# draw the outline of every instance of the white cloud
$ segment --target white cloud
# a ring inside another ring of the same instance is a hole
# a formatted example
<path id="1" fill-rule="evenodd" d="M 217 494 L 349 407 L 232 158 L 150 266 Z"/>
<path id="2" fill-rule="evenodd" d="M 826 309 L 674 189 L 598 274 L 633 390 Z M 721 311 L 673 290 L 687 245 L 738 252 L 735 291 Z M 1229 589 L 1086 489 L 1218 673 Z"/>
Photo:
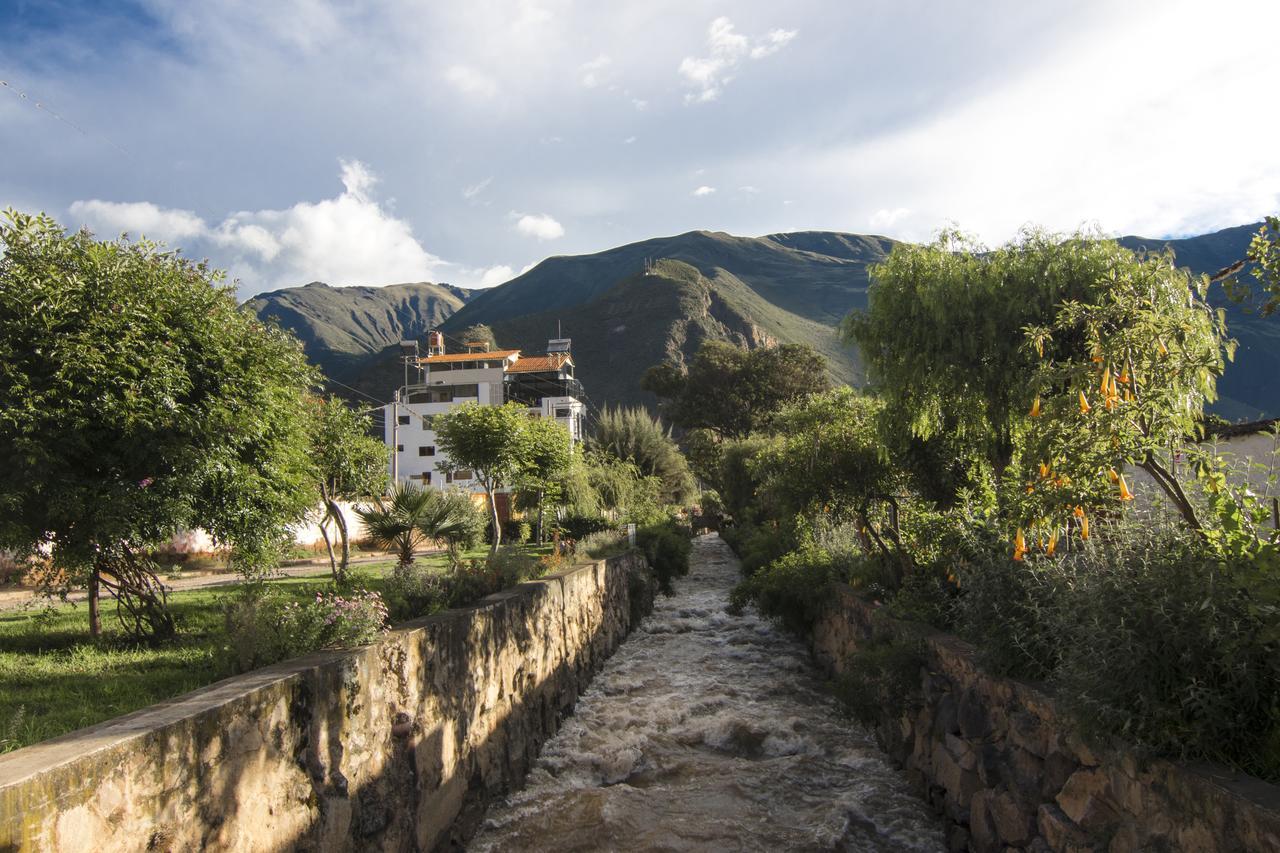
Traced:
<path id="1" fill-rule="evenodd" d="M 702 185 L 693 190 L 692 195 L 696 197 L 705 197 L 713 194 L 717 191 L 715 188 L 707 185 Z"/>
<path id="2" fill-rule="evenodd" d="M 607 79 L 605 73 L 612 61 L 608 55 L 602 54 L 594 59 L 581 65 L 578 70 L 582 73 L 581 82 L 584 87 L 595 88 Z"/>
<path id="3" fill-rule="evenodd" d="M 900 207 L 892 209 L 882 209 L 878 210 L 869 218 L 868 223 L 872 228 L 876 228 L 883 229 L 891 227 L 901 220 L 909 216 L 911 212 L 908 208 Z"/>
<path id="4" fill-rule="evenodd" d="M 645 111 L 649 105 L 647 100 L 641 99 L 632 99 L 632 103 L 637 111 Z"/>
<path id="5" fill-rule="evenodd" d="M 516 229 L 519 233 L 537 238 L 539 240 L 553 240 L 564 236 L 565 230 L 561 224 L 551 216 L 546 214 L 522 214 L 514 212 L 511 215 L 517 219 Z"/>
<path id="6" fill-rule="evenodd" d="M 462 197 L 468 200 L 473 199 L 485 190 L 493 181 L 493 177 L 487 177 L 475 184 L 465 187 L 462 191 Z"/>
<path id="7" fill-rule="evenodd" d="M 750 185 L 744 185 L 738 188 L 739 192 L 752 195 L 757 194 L 761 191 L 757 187 Z"/>
<path id="8" fill-rule="evenodd" d="M 69 208 L 73 216 L 93 226 L 98 231 L 113 236 L 126 232 L 135 237 L 144 237 L 171 244 L 207 233 L 207 226 L 201 218 L 191 211 L 161 208 L 149 202 L 117 203 L 94 199 L 75 201 Z"/>
<path id="9" fill-rule="evenodd" d="M 252 291 L 319 280 L 336 285 L 382 285 L 395 282 L 433 279 L 446 264 L 426 250 L 414 237 L 408 223 L 389 214 L 370 194 L 378 178 L 365 164 L 353 160 L 340 162 L 344 190 L 337 197 L 316 202 L 300 202 L 287 209 L 236 212 L 212 226 L 192 211 L 162 208 L 148 202 L 120 203 L 97 200 L 75 201 L 69 209 L 74 217 L 95 229 L 128 232 L 148 236 L 201 251 L 213 250 Z"/>
<path id="10" fill-rule="evenodd" d="M 479 282 L 479 287 L 491 287 L 505 282 L 514 277 L 512 267 L 508 265 L 496 265 L 485 270 Z"/>
<path id="11" fill-rule="evenodd" d="M 626 137 L 622 142 L 627 145 L 633 144 L 638 138 L 634 135 Z"/>
<path id="12" fill-rule="evenodd" d="M 792 41 L 798 33 L 794 30 L 774 29 L 761 39 L 753 40 L 735 31 L 730 19 L 722 16 L 712 21 L 708 29 L 708 55 L 703 57 L 685 57 L 677 68 L 687 87 L 695 90 L 685 95 L 686 103 L 708 102 L 717 99 L 726 85 L 733 80 L 736 71 L 744 59 L 758 60 L 776 53 Z"/>
<path id="13" fill-rule="evenodd" d="M 492 77 L 468 66 L 462 65 L 452 65 L 445 71 L 445 79 L 464 95 L 482 98 L 491 98 L 498 93 L 498 85 Z"/>
<path id="14" fill-rule="evenodd" d="M 794 30 L 774 29 L 759 43 L 752 47 L 750 53 L 750 58 L 759 59 L 769 56 L 779 51 L 793 40 L 798 32 Z"/>

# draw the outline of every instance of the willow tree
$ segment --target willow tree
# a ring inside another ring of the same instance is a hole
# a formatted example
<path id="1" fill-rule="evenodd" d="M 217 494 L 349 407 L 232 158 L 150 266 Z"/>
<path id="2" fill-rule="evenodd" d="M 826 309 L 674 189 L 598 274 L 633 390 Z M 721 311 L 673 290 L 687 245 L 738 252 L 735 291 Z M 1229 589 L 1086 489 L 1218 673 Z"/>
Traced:
<path id="1" fill-rule="evenodd" d="M 1232 349 L 1221 316 L 1204 302 L 1208 278 L 1193 279 L 1166 254 L 1137 254 L 1095 234 L 1056 235 L 1029 230 L 1004 247 L 991 251 L 949 232 L 929 246 L 898 245 L 885 263 L 873 268 L 868 311 L 846 318 L 844 334 L 860 346 L 873 384 L 885 403 L 886 427 L 925 439 L 944 433 L 989 461 L 1007 521 L 1055 530 L 1095 506 L 1114 503 L 1130 496 L 1121 473 L 1126 462 L 1146 468 L 1193 527 L 1200 526 L 1193 509 L 1163 461 L 1171 446 L 1194 432 L 1206 402 L 1214 400 L 1216 379 Z"/>
<path id="2" fill-rule="evenodd" d="M 235 547 L 240 559 L 265 558 L 313 503 L 306 395 L 316 379 L 295 339 L 238 308 L 233 288 L 220 286 L 221 274 L 148 242 L 96 241 L 86 230 L 68 235 L 53 219 L 7 211 L 0 223 L 0 537 L 0 547 L 47 558 L 89 589 L 90 632 L 100 634 L 99 597 L 104 587 L 115 596 L 124 627 L 136 634 L 170 635 L 175 628 L 149 552 L 182 529 L 203 528 L 219 542 Z"/>

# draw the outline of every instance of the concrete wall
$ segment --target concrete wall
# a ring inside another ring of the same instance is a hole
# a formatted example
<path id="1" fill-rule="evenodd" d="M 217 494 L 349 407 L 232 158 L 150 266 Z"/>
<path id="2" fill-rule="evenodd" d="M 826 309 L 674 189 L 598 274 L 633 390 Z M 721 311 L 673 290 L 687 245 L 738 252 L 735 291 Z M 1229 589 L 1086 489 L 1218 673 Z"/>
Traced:
<path id="1" fill-rule="evenodd" d="M 974 648 L 954 637 L 935 633 L 925 639 L 926 658 L 921 695 L 901 714 L 884 713 L 877 732 L 883 747 L 904 767 L 925 796 L 951 821 L 951 850 L 1109 851 L 1115 853 L 1144 850 L 1229 851 L 1280 850 L 1280 788 L 1217 767 L 1177 765 L 1160 759 L 1143 763 L 1130 754 L 1096 752 L 1080 740 L 1056 710 L 1051 696 L 1032 685 L 985 674 L 975 663 Z M 920 636 L 919 628 L 884 617 L 849 587 L 837 586 L 811 637 L 815 654 L 832 675 L 842 673 L 856 651 L 874 638 Z"/>
<path id="2" fill-rule="evenodd" d="M 474 606 L 404 624 L 374 645 L 348 651 L 319 653 L 236 677 L 172 700 L 60 738 L 0 756 L 0 851 L 285 850 L 431 850 L 463 838 L 475 827 L 488 800 L 519 784 L 542 744 L 555 730 L 589 680 L 652 603 L 653 583 L 642 558 L 632 555 L 580 566 L 499 594 Z"/>

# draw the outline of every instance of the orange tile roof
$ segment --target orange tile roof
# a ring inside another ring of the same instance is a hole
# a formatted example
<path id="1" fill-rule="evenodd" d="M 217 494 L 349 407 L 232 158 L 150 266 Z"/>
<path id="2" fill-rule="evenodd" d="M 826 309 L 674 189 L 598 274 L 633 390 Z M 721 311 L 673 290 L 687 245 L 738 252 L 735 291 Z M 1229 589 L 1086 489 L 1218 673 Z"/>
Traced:
<path id="1" fill-rule="evenodd" d="M 548 355 L 521 357 L 506 369 L 508 373 L 558 371 L 567 363 L 573 363 L 569 353 L 553 353 Z"/>
<path id="2" fill-rule="evenodd" d="M 456 353 L 419 358 L 417 363 L 426 365 L 467 361 L 501 359 L 506 360 L 513 356 L 519 356 L 520 350 L 496 350 L 485 352 L 478 352 Z"/>

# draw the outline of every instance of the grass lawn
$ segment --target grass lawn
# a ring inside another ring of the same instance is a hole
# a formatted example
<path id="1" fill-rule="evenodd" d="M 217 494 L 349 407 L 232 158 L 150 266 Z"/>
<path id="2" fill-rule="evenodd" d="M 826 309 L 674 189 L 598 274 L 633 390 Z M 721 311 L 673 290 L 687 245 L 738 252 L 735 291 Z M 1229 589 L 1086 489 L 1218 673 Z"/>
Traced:
<path id="1" fill-rule="evenodd" d="M 237 585 L 177 591 L 169 596 L 178 625 L 178 637 L 157 645 L 139 644 L 123 636 L 115 616 L 114 601 L 103 601 L 102 619 L 104 635 L 96 642 L 89 639 L 87 607 L 84 603 L 23 610 L 0 611 L 0 752 L 10 751 L 150 705 L 235 674 L 231 657 L 226 653 L 222 602 L 235 594 Z M 326 568 L 317 567 L 317 576 L 278 579 L 270 583 L 300 600 L 333 587 Z M 393 565 L 391 561 L 351 566 L 358 585 L 381 593 Z M 445 570 L 447 564 L 444 554 L 419 558 L 419 563 Z M 477 558 L 488 552 L 482 549 L 464 555 Z"/>

